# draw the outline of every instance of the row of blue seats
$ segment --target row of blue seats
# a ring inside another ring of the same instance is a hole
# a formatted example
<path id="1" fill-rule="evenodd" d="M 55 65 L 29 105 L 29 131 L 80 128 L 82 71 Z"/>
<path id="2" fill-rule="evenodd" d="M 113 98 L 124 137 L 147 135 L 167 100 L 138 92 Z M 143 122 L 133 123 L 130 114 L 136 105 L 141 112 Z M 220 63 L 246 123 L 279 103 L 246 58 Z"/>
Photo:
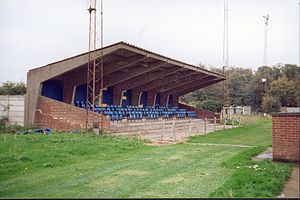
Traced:
<path id="1" fill-rule="evenodd" d="M 133 106 L 127 105 L 129 106 L 122 107 L 118 105 L 108 105 L 105 107 L 100 107 L 97 105 L 95 105 L 95 109 L 99 110 L 100 111 L 106 111 L 104 110 L 111 111 L 171 111 L 176 112 L 178 109 L 178 107 L 164 106 L 157 106 L 159 105 L 153 106 L 148 106 L 145 108 L 141 108 L 137 106 Z M 76 101 L 75 104 L 75 106 L 83 108 L 86 108 L 86 104 L 85 101 Z M 91 106 L 88 107 L 91 109 Z"/>
<path id="2" fill-rule="evenodd" d="M 179 109 L 178 107 L 162 106 L 151 106 L 144 108 L 140 108 L 136 106 L 129 106 L 123 107 L 116 105 L 109 105 L 106 107 L 100 107 L 97 105 L 95 105 L 94 110 L 96 113 L 107 115 L 111 117 L 111 120 L 116 121 L 121 120 L 125 118 L 129 120 L 140 120 L 144 118 L 147 119 L 170 118 L 174 117 L 179 118 L 183 118 L 187 117 L 192 118 L 198 117 L 195 111 L 188 111 L 185 109 Z M 86 105 L 84 101 L 76 101 L 75 106 L 82 108 L 86 108 Z M 89 106 L 89 109 L 92 110 L 92 106 Z"/>

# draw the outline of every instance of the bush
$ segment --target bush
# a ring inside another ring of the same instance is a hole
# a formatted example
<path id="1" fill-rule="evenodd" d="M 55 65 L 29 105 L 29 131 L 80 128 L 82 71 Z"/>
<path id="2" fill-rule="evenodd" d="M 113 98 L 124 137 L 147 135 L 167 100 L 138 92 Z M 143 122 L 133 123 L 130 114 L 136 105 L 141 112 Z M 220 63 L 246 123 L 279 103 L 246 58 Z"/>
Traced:
<path id="1" fill-rule="evenodd" d="M 11 134 L 15 134 L 19 132 L 28 131 L 26 130 L 31 130 L 35 129 L 35 126 L 34 125 L 30 125 L 27 127 L 26 128 L 17 124 L 12 124 L 7 126 L 6 123 L 7 118 L 0 118 L 0 133 Z"/>
<path id="2" fill-rule="evenodd" d="M 0 131 L 1 133 L 3 129 L 4 130 L 6 127 L 6 123 L 5 125 L 6 118 L 2 117 L 0 119 Z"/>
<path id="3" fill-rule="evenodd" d="M 21 131 L 25 131 L 26 129 L 23 127 L 17 124 L 12 124 L 14 125 L 9 125 L 6 127 L 2 125 L 0 127 L 0 133 L 4 133 L 15 134 Z"/>

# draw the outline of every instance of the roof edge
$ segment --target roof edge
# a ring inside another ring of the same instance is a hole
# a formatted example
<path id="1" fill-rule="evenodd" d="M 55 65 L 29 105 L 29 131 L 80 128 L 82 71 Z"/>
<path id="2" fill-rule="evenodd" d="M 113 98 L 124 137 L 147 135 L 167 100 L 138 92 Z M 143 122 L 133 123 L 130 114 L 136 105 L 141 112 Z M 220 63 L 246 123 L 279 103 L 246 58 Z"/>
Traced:
<path id="1" fill-rule="evenodd" d="M 194 68 L 197 70 L 200 70 L 201 72 L 208 73 L 212 74 L 221 78 L 225 80 L 226 78 L 227 77 L 219 73 L 211 71 L 207 69 L 202 68 L 195 65 L 189 64 L 172 58 L 156 53 L 142 48 L 128 43 L 123 41 L 119 41 L 121 42 L 114 43 L 104 47 L 102 49 L 110 48 L 114 46 L 120 45 L 120 48 L 126 48 L 126 46 L 129 47 L 134 48 L 138 50 L 143 51 L 148 54 L 152 54 L 159 57 L 175 62 L 182 66 L 182 67 L 187 66 Z M 74 56 L 69 57 L 46 65 L 35 68 L 29 70 L 29 72 L 33 71 L 46 67 L 48 67 L 54 64 L 65 61 L 71 59 L 88 54 L 88 52 L 83 52 L 85 53 L 78 54 Z M 95 50 L 98 51 L 102 48 L 99 48 Z M 92 52 L 91 50 L 90 52 Z"/>
<path id="2" fill-rule="evenodd" d="M 30 69 L 29 72 L 32 71 L 37 70 L 42 68 L 47 67 L 54 64 L 65 61 L 71 59 L 88 54 L 88 50 L 87 52 L 81 53 L 74 56 L 68 57 L 64 59 L 50 63 L 42 66 Z M 123 43 L 122 41 L 118 42 L 104 47 L 102 49 L 104 49 L 119 45 Z M 97 49 L 95 50 L 97 51 L 101 50 L 101 48 Z M 90 51 L 91 53 L 94 51 Z"/>

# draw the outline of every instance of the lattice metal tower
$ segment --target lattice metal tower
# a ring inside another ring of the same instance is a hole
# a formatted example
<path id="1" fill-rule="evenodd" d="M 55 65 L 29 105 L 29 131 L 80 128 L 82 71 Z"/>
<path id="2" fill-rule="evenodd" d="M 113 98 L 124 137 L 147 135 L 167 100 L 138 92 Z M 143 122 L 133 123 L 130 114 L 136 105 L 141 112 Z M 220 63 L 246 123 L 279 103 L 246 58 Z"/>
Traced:
<path id="1" fill-rule="evenodd" d="M 88 124 L 93 123 L 89 116 L 88 110 L 93 111 L 95 110 L 95 105 L 101 106 L 103 97 L 102 98 L 103 88 L 103 50 L 102 52 L 103 44 L 103 0 L 101 0 L 101 9 L 99 9 L 101 12 L 101 31 L 100 35 L 101 39 L 101 52 L 100 59 L 97 60 L 97 41 L 99 41 L 99 35 L 97 31 L 98 30 L 97 9 L 97 0 L 90 0 L 90 5 L 88 9 L 89 13 L 89 37 L 88 50 L 87 83 L 86 81 L 87 86 L 86 109 L 86 131 L 88 128 Z"/>

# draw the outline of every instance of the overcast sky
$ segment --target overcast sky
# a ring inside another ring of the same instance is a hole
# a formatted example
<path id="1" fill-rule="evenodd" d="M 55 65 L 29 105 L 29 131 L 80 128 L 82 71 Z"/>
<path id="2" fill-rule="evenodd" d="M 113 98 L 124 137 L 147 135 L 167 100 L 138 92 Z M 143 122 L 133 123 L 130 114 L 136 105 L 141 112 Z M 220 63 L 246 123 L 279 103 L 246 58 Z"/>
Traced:
<path id="1" fill-rule="evenodd" d="M 223 0 L 104 0 L 104 46 L 121 41 L 127 42 L 157 53 L 195 65 L 201 63 L 207 66 L 222 67 L 223 26 Z M 30 69 L 48 64 L 87 51 L 88 41 L 88 0 L 0 0 L 0 83 L 7 81 L 26 81 L 26 73 Z M 268 34 L 268 65 L 274 65 L 280 63 L 299 64 L 299 0 L 229 0 L 229 48 L 230 66 L 256 69 L 263 64 L 264 30 L 264 20 L 262 16 L 266 14 L 270 15 Z"/>

